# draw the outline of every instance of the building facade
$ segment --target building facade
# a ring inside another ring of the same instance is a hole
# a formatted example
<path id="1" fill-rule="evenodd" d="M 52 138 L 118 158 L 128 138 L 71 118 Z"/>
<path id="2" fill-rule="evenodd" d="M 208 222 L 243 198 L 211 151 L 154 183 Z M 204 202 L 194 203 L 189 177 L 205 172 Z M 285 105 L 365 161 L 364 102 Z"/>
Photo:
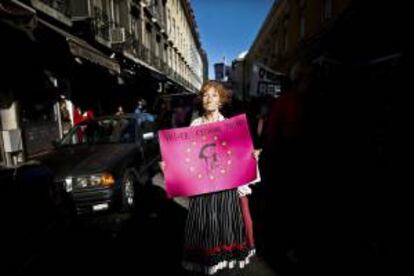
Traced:
<path id="1" fill-rule="evenodd" d="M 203 81 L 204 68 L 206 65 L 203 60 L 203 56 L 205 53 L 201 47 L 201 45 L 197 26 L 192 8 L 188 0 L 172 0 L 166 2 L 167 30 L 169 46 L 167 50 L 168 52 L 168 63 L 172 71 L 172 78 L 176 77 L 184 83 L 188 83 L 193 90 L 199 90 Z"/>
<path id="2" fill-rule="evenodd" d="M 196 93 L 200 88 L 204 78 L 206 62 L 205 52 L 202 48 L 195 19 L 189 0 L 69 0 L 8 0 L 0 4 L 0 26 L 1 36 L 6 39 L 1 48 L 5 55 L 1 66 L 2 73 L 7 81 L 0 84 L 2 133 L 1 144 L 3 165 L 15 164 L 51 148 L 51 141 L 62 136 L 61 118 L 58 103 L 63 95 L 73 113 L 72 106 L 79 107 L 83 110 L 92 110 L 97 114 L 114 114 L 117 106 L 122 105 L 125 110 L 133 110 L 138 97 L 146 98 L 150 102 L 154 101 L 159 95 L 171 93 Z M 9 140 L 17 138 L 21 142 L 17 145 L 10 145 Z M 12 157 L 19 152 L 19 158 Z"/>
<path id="3" fill-rule="evenodd" d="M 253 43 L 245 60 L 245 64 L 246 72 L 244 82 L 244 92 L 247 96 L 249 93 L 252 73 L 254 69 L 254 64 L 259 64 L 274 71 L 285 75 L 290 78 L 294 78 L 300 63 L 311 63 L 319 58 L 323 58 L 325 50 L 321 50 L 322 42 L 321 37 L 329 35 L 339 19 L 345 17 L 348 10 L 351 5 L 352 1 L 348 0 L 341 1 L 325 0 L 308 1 L 302 0 L 282 0 L 275 2 L 257 35 Z"/>

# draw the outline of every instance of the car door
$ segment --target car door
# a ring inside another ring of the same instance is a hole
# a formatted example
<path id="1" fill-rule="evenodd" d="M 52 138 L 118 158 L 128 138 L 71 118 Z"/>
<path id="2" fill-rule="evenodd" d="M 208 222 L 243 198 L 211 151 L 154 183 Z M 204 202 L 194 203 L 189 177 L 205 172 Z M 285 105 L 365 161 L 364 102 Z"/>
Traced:
<path id="1" fill-rule="evenodd" d="M 154 122 L 145 121 L 140 123 L 139 128 L 141 143 L 141 145 L 145 161 L 145 167 L 152 168 L 158 168 L 158 162 L 160 159 L 160 152 L 157 135 L 156 126 Z"/>

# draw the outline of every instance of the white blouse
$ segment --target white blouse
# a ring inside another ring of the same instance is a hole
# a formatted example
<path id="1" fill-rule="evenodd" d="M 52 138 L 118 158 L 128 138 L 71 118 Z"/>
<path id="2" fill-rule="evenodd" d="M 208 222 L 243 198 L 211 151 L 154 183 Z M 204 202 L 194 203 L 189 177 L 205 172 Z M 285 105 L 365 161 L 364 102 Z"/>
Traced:
<path id="1" fill-rule="evenodd" d="M 249 185 L 256 183 L 260 181 L 260 177 L 258 174 L 258 178 L 251 182 L 242 186 L 237 187 L 238 194 L 240 197 L 248 195 L 252 193 L 252 191 Z M 190 126 L 196 126 L 208 123 L 210 122 L 206 122 L 203 117 L 198 117 L 191 122 Z M 219 118 L 218 118 L 217 122 L 225 120 L 225 117 L 221 114 L 219 114 Z"/>

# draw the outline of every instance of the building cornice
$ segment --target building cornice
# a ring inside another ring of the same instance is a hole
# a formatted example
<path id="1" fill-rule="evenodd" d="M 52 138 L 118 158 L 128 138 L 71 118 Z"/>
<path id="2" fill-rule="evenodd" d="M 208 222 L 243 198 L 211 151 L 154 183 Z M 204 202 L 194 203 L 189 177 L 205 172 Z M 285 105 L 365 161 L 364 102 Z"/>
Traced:
<path id="1" fill-rule="evenodd" d="M 187 0 L 180 0 L 181 3 L 184 11 L 184 13 L 190 26 L 190 29 L 193 36 L 198 49 L 202 48 L 201 47 L 201 43 L 197 25 L 194 14 L 193 10 L 189 1 Z"/>

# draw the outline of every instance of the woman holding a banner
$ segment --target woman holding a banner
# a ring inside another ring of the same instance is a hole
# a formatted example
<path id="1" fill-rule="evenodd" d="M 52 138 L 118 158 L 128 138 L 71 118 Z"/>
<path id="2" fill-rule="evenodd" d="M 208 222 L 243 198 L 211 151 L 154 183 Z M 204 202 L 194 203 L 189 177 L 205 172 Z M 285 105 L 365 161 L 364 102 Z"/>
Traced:
<path id="1" fill-rule="evenodd" d="M 251 258 L 255 253 L 251 218 L 246 195 L 252 192 L 246 184 L 237 188 L 199 195 L 190 197 L 188 214 L 185 229 L 184 245 L 183 268 L 188 271 L 193 271 L 211 275 L 225 268 L 242 268 L 249 263 Z M 226 120 L 219 110 L 228 101 L 229 97 L 227 90 L 220 84 L 209 80 L 202 86 L 200 94 L 203 110 L 203 115 L 192 122 L 191 127 Z M 217 160 L 213 146 L 206 144 L 200 152 L 199 158 L 203 160 L 207 169 L 215 168 Z M 253 155 L 257 161 L 259 152 L 255 151 Z M 164 171 L 165 163 L 161 161 L 161 167 Z"/>

